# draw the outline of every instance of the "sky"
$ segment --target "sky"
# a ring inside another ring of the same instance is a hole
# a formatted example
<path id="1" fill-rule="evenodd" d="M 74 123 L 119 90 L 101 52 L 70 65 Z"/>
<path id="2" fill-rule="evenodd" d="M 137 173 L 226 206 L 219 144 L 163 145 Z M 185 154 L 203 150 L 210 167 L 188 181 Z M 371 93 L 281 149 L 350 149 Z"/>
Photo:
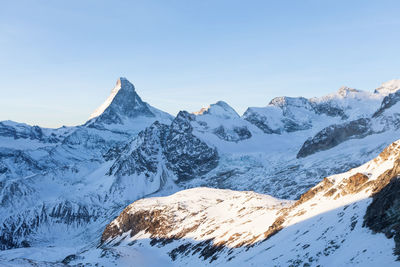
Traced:
<path id="1" fill-rule="evenodd" d="M 286 1 L 185 0 L 133 1 L 70 0 L 66 1 L 20 0 L 10 1 L 0 0 L 0 120 L 10 120 L 48 127 L 83 124 L 92 112 L 104 102 L 119 76 L 129 78 L 144 101 L 173 115 L 182 109 L 192 112 L 223 99 L 241 114 L 250 106 L 265 106 L 276 96 L 321 96 L 335 91 L 343 85 L 364 90 L 372 90 L 385 81 L 400 78 L 400 1 L 369 1 L 365 0 L 339 1 Z"/>

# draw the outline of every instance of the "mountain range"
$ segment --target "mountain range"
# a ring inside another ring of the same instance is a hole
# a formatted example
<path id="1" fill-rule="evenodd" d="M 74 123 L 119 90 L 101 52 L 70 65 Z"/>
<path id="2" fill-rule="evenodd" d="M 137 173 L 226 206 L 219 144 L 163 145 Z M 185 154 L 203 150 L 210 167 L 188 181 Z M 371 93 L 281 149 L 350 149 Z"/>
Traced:
<path id="1" fill-rule="evenodd" d="M 55 266 L 106 266 L 223 265 L 326 266 L 395 264 L 399 253 L 397 182 L 399 150 L 400 116 L 400 79 L 386 82 L 372 92 L 343 87 L 334 93 L 319 98 L 289 97 L 276 97 L 263 107 L 249 107 L 242 116 L 222 100 L 196 112 L 181 111 L 174 117 L 142 101 L 135 88 L 126 78 L 119 78 L 108 99 L 82 125 L 52 129 L 8 121 L 0 121 L 0 264 L 6 266 L 24 265 Z"/>

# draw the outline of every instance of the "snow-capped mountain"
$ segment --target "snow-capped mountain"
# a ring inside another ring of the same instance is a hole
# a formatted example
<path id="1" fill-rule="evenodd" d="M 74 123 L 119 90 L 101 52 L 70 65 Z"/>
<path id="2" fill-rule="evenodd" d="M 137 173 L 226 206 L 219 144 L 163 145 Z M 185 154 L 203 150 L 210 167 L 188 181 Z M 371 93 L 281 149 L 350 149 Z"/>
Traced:
<path id="1" fill-rule="evenodd" d="M 121 77 L 117 82 L 110 95 L 104 103 L 92 113 L 86 125 L 93 128 L 104 128 L 117 131 L 137 133 L 150 125 L 148 124 L 157 120 L 161 122 L 171 122 L 172 116 L 151 106 L 143 101 L 136 92 L 134 85 L 125 78 Z"/>
<path id="2" fill-rule="evenodd" d="M 344 173 L 328 177 L 305 193 L 296 201 L 285 201 L 252 192 L 242 192 L 218 189 L 200 188 L 185 190 L 167 197 L 143 199 L 132 203 L 113 221 L 103 231 L 100 248 L 76 256 L 70 263 L 85 263 L 88 257 L 96 263 L 116 266 L 133 260 L 129 251 L 137 253 L 144 262 L 150 262 L 149 255 L 159 255 L 159 265 L 185 266 L 189 264 L 193 266 L 215 265 L 220 266 L 240 266 L 244 264 L 258 266 L 270 265 L 277 266 L 377 266 L 381 264 L 392 266 L 399 254 L 399 207 L 398 202 L 400 165 L 400 140 L 389 146 L 376 158 L 359 167 Z"/>
<path id="3" fill-rule="evenodd" d="M 70 254 L 76 255 L 79 251 L 96 247 L 105 226 L 129 204 L 138 199 L 153 196 L 166 196 L 186 188 L 203 187 L 237 190 L 252 190 L 260 194 L 269 194 L 265 201 L 276 207 L 289 204 L 327 176 L 343 172 L 360 165 L 377 156 L 382 149 L 399 138 L 399 81 L 386 82 L 372 93 L 345 87 L 340 88 L 338 92 L 319 98 L 303 98 L 279 97 L 272 100 L 266 107 L 249 108 L 242 117 L 225 102 L 220 101 L 194 113 L 182 111 L 174 117 L 142 101 L 133 85 L 126 78 L 120 78 L 105 103 L 98 108 L 84 125 L 48 129 L 8 121 L 0 122 L 0 227 L 0 259 L 13 259 L 42 261 L 45 254 L 48 265 L 61 261 Z M 189 191 L 198 202 L 202 201 L 203 195 L 210 195 L 209 203 L 217 203 L 217 194 L 227 198 L 230 193 L 203 188 L 203 191 Z M 250 238 L 238 239 L 237 243 L 248 241 L 259 229 L 245 233 Z M 274 219 L 275 208 L 271 208 L 271 212 L 260 217 Z M 245 216 L 242 210 L 233 208 L 232 212 L 238 216 Z M 265 197 L 254 193 L 247 193 L 252 196 Z"/>
<path id="4" fill-rule="evenodd" d="M 385 83 L 380 88 L 371 93 L 347 87 L 342 87 L 335 93 L 319 98 L 314 98 L 308 99 L 301 97 L 294 98 L 292 97 L 278 97 L 273 99 L 266 108 L 249 108 L 244 114 L 244 118 L 257 126 L 266 133 L 275 133 L 280 134 L 286 132 L 293 132 L 301 130 L 305 130 L 344 121 L 357 119 L 371 116 L 374 111 L 378 109 L 383 97 L 389 93 L 395 91 L 391 83 L 389 89 Z"/>

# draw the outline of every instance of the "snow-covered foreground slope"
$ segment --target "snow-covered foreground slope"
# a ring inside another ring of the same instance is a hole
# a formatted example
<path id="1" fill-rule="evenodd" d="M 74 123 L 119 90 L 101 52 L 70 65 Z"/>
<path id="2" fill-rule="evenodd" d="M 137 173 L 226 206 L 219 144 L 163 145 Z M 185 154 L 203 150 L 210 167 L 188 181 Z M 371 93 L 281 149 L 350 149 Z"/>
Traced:
<path id="1" fill-rule="evenodd" d="M 148 257 L 148 266 L 163 264 L 175 266 L 202 266 L 206 265 L 231 266 L 375 266 L 385 265 L 389 266 L 400 265 L 396 260 L 399 251 L 394 250 L 399 233 L 399 217 L 398 202 L 400 197 L 386 198 L 386 204 L 379 206 L 379 194 L 400 195 L 400 186 L 394 188 L 392 184 L 397 182 L 400 171 L 400 141 L 397 141 L 384 150 L 377 158 L 359 167 L 344 173 L 328 177 L 305 193 L 298 201 L 284 201 L 251 192 L 241 192 L 226 190 L 202 188 L 189 189 L 167 197 L 142 199 L 130 205 L 113 221 L 104 230 L 99 248 L 90 250 L 74 256 L 69 263 L 98 264 L 108 266 L 135 266 L 135 254 L 139 259 Z M 377 231 L 370 223 L 379 209 L 380 217 L 375 220 L 375 224 L 380 224 L 386 220 L 385 229 Z M 157 264 L 151 265 L 151 255 L 160 255 Z"/>
<path id="2" fill-rule="evenodd" d="M 129 235 L 134 235 L 136 239 L 160 238 L 169 239 L 189 238 L 198 241 L 207 241 L 212 240 L 217 245 L 222 245 L 232 247 L 240 246 L 247 243 L 252 243 L 263 239 L 263 226 L 273 223 L 277 216 L 277 211 L 291 203 L 291 201 L 279 200 L 272 197 L 251 192 L 246 192 L 206 188 L 197 188 L 181 191 L 169 197 L 150 198 L 139 200 L 126 208 L 120 216 L 107 227 L 103 234 L 102 241 L 106 241 L 111 237 L 115 237 L 130 231 Z M 147 228 L 152 230 L 146 232 Z M 131 225 L 126 225 L 127 221 Z"/>

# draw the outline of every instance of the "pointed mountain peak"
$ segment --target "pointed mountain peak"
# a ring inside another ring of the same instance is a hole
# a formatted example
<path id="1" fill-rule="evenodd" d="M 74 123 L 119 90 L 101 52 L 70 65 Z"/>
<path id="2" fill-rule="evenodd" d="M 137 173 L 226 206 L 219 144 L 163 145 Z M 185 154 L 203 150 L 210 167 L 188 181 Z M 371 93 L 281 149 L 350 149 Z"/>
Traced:
<path id="1" fill-rule="evenodd" d="M 134 85 L 125 78 L 121 76 L 117 81 L 115 86 L 112 90 L 109 96 L 106 101 L 93 112 L 89 118 L 89 120 L 95 118 L 100 119 L 107 124 L 118 123 L 122 123 L 122 118 L 125 117 L 131 118 L 139 116 L 143 116 L 154 117 L 154 115 L 151 111 L 148 104 L 142 101 L 139 95 L 136 93 Z"/>
<path id="2" fill-rule="evenodd" d="M 196 112 L 193 112 L 193 114 L 198 115 L 205 115 L 207 114 L 225 118 L 227 119 L 232 118 L 238 118 L 240 117 L 234 109 L 224 101 L 219 101 L 215 103 Z"/>
<path id="3" fill-rule="evenodd" d="M 117 80 L 115 88 L 119 88 L 119 89 L 135 91 L 135 87 L 134 86 L 129 80 L 124 77 L 121 77 Z"/>

